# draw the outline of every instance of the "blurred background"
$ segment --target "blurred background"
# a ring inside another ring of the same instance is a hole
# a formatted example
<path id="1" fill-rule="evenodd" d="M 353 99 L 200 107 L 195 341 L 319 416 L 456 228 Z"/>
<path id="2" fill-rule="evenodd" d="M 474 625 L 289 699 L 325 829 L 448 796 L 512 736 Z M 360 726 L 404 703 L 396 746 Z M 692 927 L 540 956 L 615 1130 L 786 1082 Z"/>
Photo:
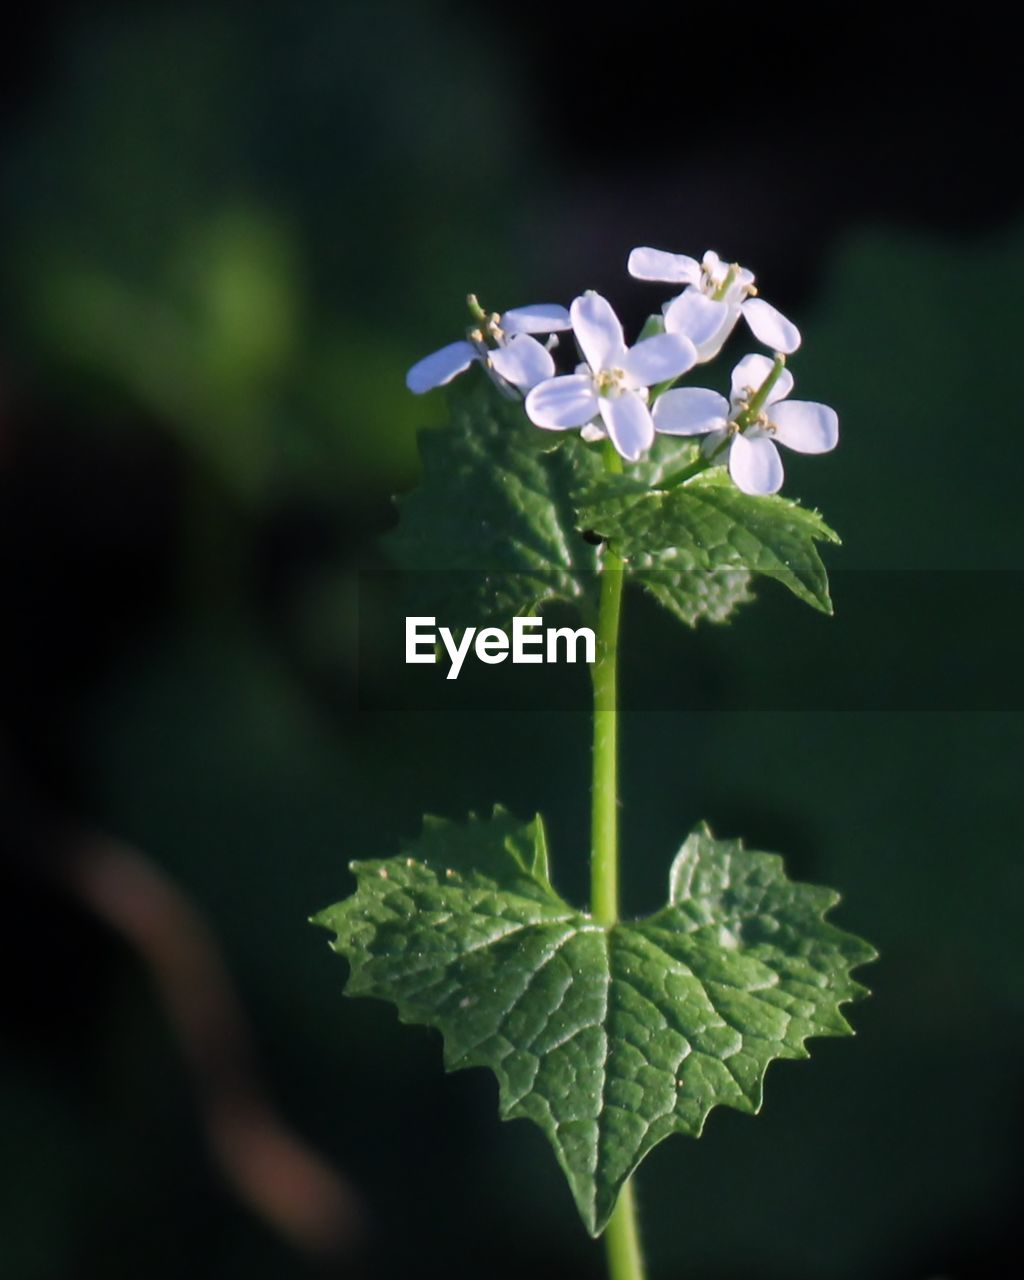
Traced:
<path id="1" fill-rule="evenodd" d="M 883 957 L 864 977 L 876 994 L 851 1011 L 858 1039 L 815 1042 L 813 1061 L 773 1067 L 761 1118 L 716 1112 L 699 1144 L 676 1138 L 653 1153 L 637 1180 L 652 1278 L 1005 1277 L 1024 1154 L 1020 625 L 1024 612 L 1018 423 L 1024 172 L 1005 148 L 1018 116 L 1012 46 L 995 28 L 824 10 L 820 24 L 732 4 L 660 14 L 460 3 L 44 3 L 4 21 L 0 124 L 0 826 L 3 927 L 0 931 L 0 1274 L 21 1280 L 135 1277 L 600 1277 L 603 1268 L 539 1131 L 496 1120 L 494 1084 L 483 1071 L 444 1076 L 435 1034 L 399 1025 L 387 1006 L 341 999 L 344 968 L 306 917 L 349 891 L 348 859 L 396 853 L 425 810 L 454 816 L 495 803 L 548 816 L 557 883 L 582 899 L 589 726 L 580 712 L 426 708 L 366 711 L 354 696 L 359 571 L 380 565 L 375 539 L 393 523 L 391 496 L 416 482 L 416 429 L 442 419 L 443 400 L 404 392 L 405 367 L 461 332 L 468 289 L 496 308 L 601 289 L 635 326 L 661 295 L 624 274 L 633 244 L 741 259 L 806 335 L 793 367 L 799 394 L 837 406 L 844 440 L 827 459 L 787 459 L 787 492 L 819 507 L 845 540 L 830 553 L 837 617 L 817 618 L 768 584 L 731 630 L 686 633 L 642 598 L 628 602 L 625 669 L 668 682 L 636 693 L 623 730 L 623 818 L 628 910 L 657 905 L 671 855 L 696 820 L 785 855 L 791 873 L 841 889 L 837 922 L 872 939 Z M 683 715 L 673 690 L 697 688 L 701 708 Z"/>

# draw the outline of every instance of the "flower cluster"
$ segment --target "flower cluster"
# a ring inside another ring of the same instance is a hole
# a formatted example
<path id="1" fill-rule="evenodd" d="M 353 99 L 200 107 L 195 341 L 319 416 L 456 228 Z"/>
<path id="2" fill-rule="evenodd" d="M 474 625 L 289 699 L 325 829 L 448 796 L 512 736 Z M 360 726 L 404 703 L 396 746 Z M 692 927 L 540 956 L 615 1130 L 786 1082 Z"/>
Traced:
<path id="1" fill-rule="evenodd" d="M 420 360 L 407 372 L 406 383 L 411 392 L 420 394 L 445 384 L 477 362 L 481 362 L 501 389 L 514 388 L 523 393 L 556 373 L 551 353 L 552 341 L 545 345 L 538 341 L 534 334 L 554 335 L 571 327 L 570 314 L 564 307 L 546 304 L 513 309 L 502 314 L 484 312 L 473 294 L 467 300 L 474 322 L 464 340 L 451 343 Z"/>
<path id="2" fill-rule="evenodd" d="M 590 290 L 575 299 L 568 310 L 553 304 L 520 307 L 501 314 L 484 312 L 473 295 L 468 300 L 473 321 L 464 339 L 450 344 L 420 360 L 407 374 L 408 389 L 419 394 L 446 383 L 473 364 L 479 362 L 504 394 L 524 398 L 525 413 L 535 426 L 550 431 L 580 430 L 585 441 L 607 439 L 628 463 L 642 459 L 659 434 L 704 437 L 702 451 L 707 465 L 727 465 L 732 481 L 746 494 L 765 495 L 777 492 L 783 483 L 783 466 L 777 443 L 804 454 L 833 450 L 838 440 L 838 417 L 827 405 L 788 399 L 795 383 L 785 359 L 799 348 L 802 338 L 796 326 L 757 294 L 753 273 L 708 251 L 701 260 L 642 246 L 629 254 L 628 269 L 634 278 L 683 286 L 648 323 L 649 335 L 628 347 L 620 321 L 606 298 Z M 699 386 L 674 386 L 683 375 L 716 357 L 742 318 L 753 337 L 774 354 L 748 354 L 733 368 L 730 398 Z M 582 359 L 571 372 L 558 374 L 552 353 L 558 342 L 557 333 L 571 330 Z"/>

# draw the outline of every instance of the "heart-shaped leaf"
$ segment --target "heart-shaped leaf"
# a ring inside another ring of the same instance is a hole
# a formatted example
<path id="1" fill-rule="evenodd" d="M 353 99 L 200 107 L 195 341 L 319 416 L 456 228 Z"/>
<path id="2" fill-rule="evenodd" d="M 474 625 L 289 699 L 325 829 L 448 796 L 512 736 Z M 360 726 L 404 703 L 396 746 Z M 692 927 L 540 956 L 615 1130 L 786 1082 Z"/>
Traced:
<path id="1" fill-rule="evenodd" d="M 489 1066 L 498 1077 L 501 1116 L 532 1118 L 550 1139 L 587 1229 L 598 1235 L 608 1221 L 623 1183 L 650 1148 L 674 1132 L 698 1137 L 708 1113 L 717 1104 L 755 1113 L 761 1105 L 764 1073 L 770 1060 L 808 1057 L 805 1042 L 809 1036 L 850 1034 L 839 1005 L 866 993 L 849 972 L 875 956 L 871 946 L 823 920 L 838 898 L 834 891 L 787 880 L 779 857 L 714 839 L 704 826 L 691 833 L 671 866 L 666 907 L 646 919 L 605 927 L 569 905 L 551 888 L 542 820 L 524 825 L 498 809 L 490 820 L 459 825 L 431 818 L 404 857 L 354 863 L 356 894 L 314 918 L 337 935 L 333 946 L 352 966 L 346 993 L 391 1000 L 403 1021 L 436 1027 L 443 1033 L 446 1068 Z"/>

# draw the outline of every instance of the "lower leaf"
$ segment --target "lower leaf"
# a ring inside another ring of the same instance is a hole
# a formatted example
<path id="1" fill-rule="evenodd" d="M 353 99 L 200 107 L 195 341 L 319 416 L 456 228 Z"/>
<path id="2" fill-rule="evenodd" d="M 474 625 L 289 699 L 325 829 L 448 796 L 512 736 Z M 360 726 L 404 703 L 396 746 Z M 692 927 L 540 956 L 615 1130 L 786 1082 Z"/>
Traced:
<path id="1" fill-rule="evenodd" d="M 822 918 L 839 898 L 833 891 L 788 880 L 776 855 L 745 850 L 738 841 L 717 841 L 703 825 L 690 834 L 671 866 L 666 907 L 646 919 L 603 927 L 569 905 L 551 888 L 542 819 L 523 825 L 498 808 L 490 819 L 457 824 L 431 818 L 404 857 L 352 863 L 358 884 L 355 894 L 313 918 L 336 935 L 333 945 L 352 966 L 346 993 L 390 1000 L 404 1022 L 430 1025 L 442 1031 L 447 1069 L 486 1065 L 497 1075 L 501 1116 L 530 1118 L 548 1135 L 588 1231 L 599 1235 L 609 1219 L 623 1183 L 650 1149 L 673 1132 L 699 1136 L 711 1107 L 723 1104 L 751 1114 L 760 1108 L 765 1070 L 772 1059 L 806 1057 L 808 1036 L 851 1034 L 839 1006 L 867 992 L 849 977 L 851 969 L 874 958 L 872 947 Z"/>

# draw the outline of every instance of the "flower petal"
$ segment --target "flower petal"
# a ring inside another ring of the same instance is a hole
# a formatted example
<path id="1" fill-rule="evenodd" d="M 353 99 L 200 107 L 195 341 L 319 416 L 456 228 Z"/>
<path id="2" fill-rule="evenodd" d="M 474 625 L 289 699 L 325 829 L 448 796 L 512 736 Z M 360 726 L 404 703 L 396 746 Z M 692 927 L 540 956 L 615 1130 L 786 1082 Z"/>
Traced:
<path id="1" fill-rule="evenodd" d="M 782 463 L 777 448 L 768 435 L 752 436 L 737 434 L 734 438 L 730 449 L 728 465 L 730 474 L 735 484 L 742 492 L 752 495 L 767 495 L 777 492 L 781 487 L 784 476 Z"/>
<path id="2" fill-rule="evenodd" d="M 535 386 L 542 381 L 553 378 L 555 371 L 554 361 L 548 350 L 536 339 L 526 333 L 513 336 L 505 346 L 490 352 L 490 366 L 505 380 L 525 391 Z"/>
<path id="3" fill-rule="evenodd" d="M 789 354 L 796 351 L 801 343 L 801 335 L 799 329 L 775 308 L 760 298 L 750 298 L 741 305 L 741 310 L 748 325 L 756 338 L 774 351 Z"/>
<path id="4" fill-rule="evenodd" d="M 735 325 L 735 317 L 730 317 L 730 308 L 723 302 L 714 301 L 696 289 L 686 289 L 665 308 L 664 319 L 666 332 L 684 334 L 695 344 L 700 359 L 705 359 L 702 348 L 715 341 L 725 326 Z"/>
<path id="5" fill-rule="evenodd" d="M 533 388 L 526 397 L 525 408 L 528 416 L 535 426 L 553 430 L 564 430 L 582 426 L 596 416 L 599 410 L 598 397 L 589 375 L 573 375 L 555 377 L 544 381 Z"/>
<path id="6" fill-rule="evenodd" d="M 685 335 L 665 333 L 648 338 L 639 342 L 624 355 L 620 365 L 633 387 L 647 387 L 677 378 L 696 363 L 697 353 L 694 345 Z"/>
<path id="7" fill-rule="evenodd" d="M 753 272 L 739 265 L 734 282 L 741 287 L 745 294 L 749 291 L 748 287 L 753 285 L 756 278 Z"/>
<path id="8" fill-rule="evenodd" d="M 607 433 L 603 425 L 598 422 L 593 422 L 584 425 L 581 429 L 580 435 L 582 440 L 588 443 L 598 442 L 607 438 Z"/>
<path id="9" fill-rule="evenodd" d="M 787 401 L 776 406 L 770 415 L 772 423 L 776 429 L 775 436 L 779 442 L 796 451 L 808 454 L 820 454 L 832 450 L 838 442 L 838 415 L 831 407 L 815 402 Z"/>
<path id="10" fill-rule="evenodd" d="M 649 449 L 655 438 L 654 425 L 648 407 L 635 392 L 625 391 L 617 397 L 600 397 L 600 412 L 606 428 L 616 449 L 622 457 L 629 461 L 636 461 Z"/>
<path id="11" fill-rule="evenodd" d="M 729 404 L 724 397 L 711 390 L 700 388 L 681 388 L 667 391 L 655 401 L 652 414 L 656 431 L 660 433 L 685 436 L 702 434 L 724 429 L 728 420 Z"/>
<path id="12" fill-rule="evenodd" d="M 469 342 L 464 340 L 447 345 L 423 358 L 410 368 L 406 376 L 406 384 L 409 390 L 416 394 L 421 394 L 447 383 L 466 369 L 478 356 L 477 349 Z"/>
<path id="13" fill-rule="evenodd" d="M 501 320 L 501 326 L 508 337 L 519 333 L 538 334 L 546 334 L 569 329 L 572 323 L 567 308 L 554 304 L 537 304 L 530 306 L 511 309 L 503 313 Z"/>
<path id="14" fill-rule="evenodd" d="M 607 300 L 595 292 L 589 291 L 574 300 L 570 309 L 573 330 L 584 357 L 595 372 L 611 368 L 619 364 L 626 350 L 621 323 Z"/>
<path id="15" fill-rule="evenodd" d="M 696 284 L 700 280 L 701 265 L 693 258 L 648 247 L 638 247 L 631 251 L 628 261 L 628 272 L 635 278 L 647 281 L 656 281 L 674 283 Z"/>
<path id="16" fill-rule="evenodd" d="M 771 357 L 761 354 L 750 354 L 739 361 L 732 371 L 731 380 L 731 399 L 734 404 L 748 400 L 761 386 L 772 370 L 774 362 Z M 767 396 L 766 405 L 774 404 L 783 399 L 792 391 L 794 383 L 793 377 L 787 368 L 783 368 L 778 379 Z"/>
<path id="17" fill-rule="evenodd" d="M 733 331 L 740 316 L 740 307 L 734 303 L 727 303 L 728 312 L 726 320 L 717 333 L 712 338 L 698 346 L 698 363 L 706 363 L 717 357 Z"/>

